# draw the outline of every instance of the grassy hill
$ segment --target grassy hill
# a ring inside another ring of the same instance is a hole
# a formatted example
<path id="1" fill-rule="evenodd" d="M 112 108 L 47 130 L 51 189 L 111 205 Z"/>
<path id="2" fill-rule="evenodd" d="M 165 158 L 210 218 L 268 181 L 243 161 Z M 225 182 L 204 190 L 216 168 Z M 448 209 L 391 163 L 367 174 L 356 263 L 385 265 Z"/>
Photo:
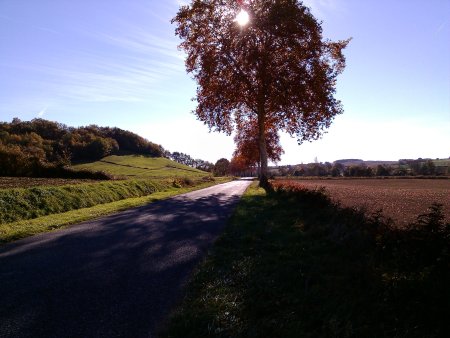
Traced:
<path id="1" fill-rule="evenodd" d="M 129 178 L 143 178 L 160 179 L 181 177 L 198 178 L 208 176 L 208 173 L 203 171 L 186 166 L 165 158 L 156 158 L 140 155 L 125 155 L 121 156 L 115 155 L 110 155 L 98 161 L 74 165 L 73 168 L 78 169 L 88 169 L 94 171 L 103 171 L 116 176 L 121 176 Z"/>
<path id="2" fill-rule="evenodd" d="M 74 171 L 88 169 L 94 171 L 102 171 L 124 180 L 97 181 L 93 180 L 73 180 L 35 179 L 19 177 L 8 178 L 4 189 L 0 183 L 0 244 L 39 233 L 62 228 L 68 225 L 133 207 L 143 205 L 159 199 L 224 182 L 231 178 L 211 178 L 209 173 L 180 164 L 165 158 L 156 158 L 143 155 L 113 155 L 105 157 L 98 161 L 80 164 L 73 166 Z"/>
<path id="3" fill-rule="evenodd" d="M 96 178 L 80 170 L 75 176 L 72 171 L 63 169 L 62 164 L 66 164 L 96 161 L 113 154 L 119 154 L 124 152 L 153 157 L 162 157 L 166 152 L 162 146 L 155 144 L 132 132 L 115 127 L 102 127 L 94 125 L 74 128 L 57 122 L 40 119 L 34 119 L 30 121 L 22 121 L 14 118 L 11 123 L 5 122 L 0 122 L 0 172 L 1 176 L 80 178 Z"/>

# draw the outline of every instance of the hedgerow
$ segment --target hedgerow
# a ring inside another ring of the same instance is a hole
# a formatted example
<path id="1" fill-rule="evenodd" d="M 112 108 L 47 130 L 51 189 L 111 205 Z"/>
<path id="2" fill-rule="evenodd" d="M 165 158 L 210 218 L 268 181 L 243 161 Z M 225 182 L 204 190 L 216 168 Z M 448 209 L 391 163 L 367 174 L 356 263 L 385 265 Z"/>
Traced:
<path id="1" fill-rule="evenodd" d="M 114 181 L 73 185 L 35 187 L 23 189 L 8 189 L 0 190 L 0 224 L 22 220 L 35 218 L 41 216 L 82 208 L 90 207 L 98 204 L 107 203 L 120 200 L 127 198 L 144 196 L 166 188 L 170 186 L 170 182 L 156 182 L 148 180 L 127 180 L 125 181 Z"/>

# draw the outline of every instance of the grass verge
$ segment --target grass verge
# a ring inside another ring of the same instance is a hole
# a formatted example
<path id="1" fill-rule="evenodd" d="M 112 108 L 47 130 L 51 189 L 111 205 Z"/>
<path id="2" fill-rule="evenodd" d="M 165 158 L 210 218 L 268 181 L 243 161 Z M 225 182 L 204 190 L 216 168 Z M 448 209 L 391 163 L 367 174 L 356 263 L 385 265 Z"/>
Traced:
<path id="1" fill-rule="evenodd" d="M 4 189 L 0 190 L 0 224 L 36 218 L 42 216 L 64 212 L 77 209 L 91 207 L 98 204 L 108 203 L 128 198 L 145 196 L 155 192 L 163 190 L 170 187 L 170 182 L 145 180 L 125 180 L 123 181 L 114 181 L 62 186 L 46 186 L 26 188 L 10 189 Z"/>
<path id="2" fill-rule="evenodd" d="M 421 218 L 427 225 L 434 224 L 430 231 L 416 228 L 404 232 L 392 231 L 379 214 L 367 216 L 353 209 L 341 208 L 320 191 L 281 191 L 269 196 L 254 184 L 245 193 L 230 223 L 208 256 L 193 276 L 185 298 L 162 333 L 161 337 L 446 337 L 450 331 L 447 315 L 450 311 L 449 268 L 448 237 L 450 226 L 431 214 Z M 435 232 L 437 225 L 442 233 Z"/>
<path id="3" fill-rule="evenodd" d="M 174 181 L 172 185 L 166 186 L 163 191 L 157 191 L 145 196 L 124 199 L 108 203 L 100 204 L 90 207 L 54 214 L 44 216 L 29 220 L 23 220 L 4 224 L 0 224 L 0 244 L 2 244 L 37 234 L 63 228 L 69 225 L 117 212 L 134 207 L 141 206 L 156 201 L 164 199 L 180 194 L 208 187 L 214 185 L 227 182 L 232 178 L 215 178 L 215 181 L 205 182 L 193 186 L 181 187 L 178 181 Z"/>

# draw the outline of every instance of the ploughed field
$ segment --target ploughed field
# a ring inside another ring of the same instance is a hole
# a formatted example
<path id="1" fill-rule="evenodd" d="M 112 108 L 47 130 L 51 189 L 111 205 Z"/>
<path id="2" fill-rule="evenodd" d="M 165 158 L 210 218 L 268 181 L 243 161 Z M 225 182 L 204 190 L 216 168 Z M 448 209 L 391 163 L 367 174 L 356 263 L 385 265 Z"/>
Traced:
<path id="1" fill-rule="evenodd" d="M 370 213 L 382 209 L 383 215 L 390 217 L 399 225 L 405 225 L 415 220 L 419 214 L 427 213 L 429 205 L 435 202 L 443 205 L 443 211 L 448 222 L 450 219 L 450 179 L 333 179 L 329 180 L 319 179 L 295 179 L 288 182 L 302 185 L 310 189 L 324 187 L 332 199 L 340 202 L 343 206 L 352 207 L 364 208 Z"/>

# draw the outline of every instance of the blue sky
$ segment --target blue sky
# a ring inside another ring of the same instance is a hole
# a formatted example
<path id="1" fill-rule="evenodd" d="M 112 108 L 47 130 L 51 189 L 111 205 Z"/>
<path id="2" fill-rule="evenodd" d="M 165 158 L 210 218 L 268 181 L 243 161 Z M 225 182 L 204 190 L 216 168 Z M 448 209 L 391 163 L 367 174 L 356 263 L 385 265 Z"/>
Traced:
<path id="1" fill-rule="evenodd" d="M 93 124 L 118 127 L 136 132 L 171 151 L 181 151 L 214 162 L 221 157 L 231 158 L 234 147 L 232 137 L 210 132 L 190 112 L 194 107 L 195 82 L 185 73 L 183 55 L 176 47 L 179 42 L 170 21 L 183 1 L 177 0 L 156 1 L 152 0 L 0 0 L 0 121 L 10 121 L 14 117 L 26 120 L 40 117 L 74 126 Z M 339 116 L 321 140 L 297 146 L 295 139 L 282 134 L 282 144 L 286 152 L 280 164 L 292 164 L 312 162 L 316 156 L 319 161 L 331 161 L 343 158 L 381 159 L 390 160 L 422 157 L 441 158 L 450 156 L 450 21 L 450 0 L 309 0 L 305 2 L 323 23 L 324 37 L 335 40 L 354 37 L 346 50 L 347 68 L 338 80 L 337 96 L 344 105 L 345 113 Z"/>

